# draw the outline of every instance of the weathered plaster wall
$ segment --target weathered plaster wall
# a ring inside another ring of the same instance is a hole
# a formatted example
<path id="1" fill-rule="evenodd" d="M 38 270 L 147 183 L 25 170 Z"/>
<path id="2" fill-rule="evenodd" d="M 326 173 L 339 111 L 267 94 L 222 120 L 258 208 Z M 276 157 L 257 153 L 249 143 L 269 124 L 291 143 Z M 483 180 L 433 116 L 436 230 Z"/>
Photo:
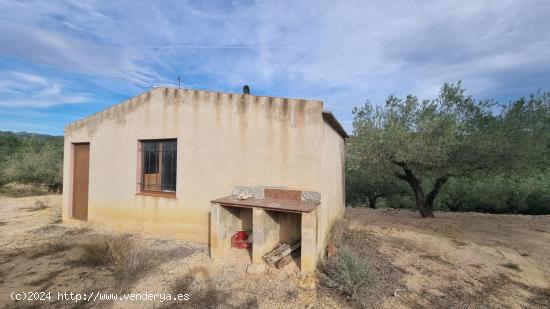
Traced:
<path id="1" fill-rule="evenodd" d="M 318 244 L 317 249 L 320 256 L 324 255 L 324 250 L 326 246 L 326 239 L 335 220 L 342 216 L 345 211 L 345 184 L 344 175 L 345 153 L 345 141 L 329 124 L 323 123 L 322 172 L 322 186 L 321 205 L 318 214 Z"/>
<path id="2" fill-rule="evenodd" d="M 263 185 L 292 187 L 324 192 L 323 165 L 324 133 L 322 115 L 322 102 L 167 88 L 157 88 L 132 99 L 66 127 L 65 143 L 64 182 L 70 186 L 64 192 L 63 221 L 77 224 L 69 216 L 71 189 L 70 191 L 71 143 L 90 142 L 90 175 L 88 217 L 89 223 L 111 229 L 142 232 L 206 243 L 208 239 L 210 200 L 230 194 L 234 185 Z M 156 139 L 177 138 L 178 147 L 177 168 L 177 190 L 176 199 L 136 195 L 137 145 L 139 139 Z"/>

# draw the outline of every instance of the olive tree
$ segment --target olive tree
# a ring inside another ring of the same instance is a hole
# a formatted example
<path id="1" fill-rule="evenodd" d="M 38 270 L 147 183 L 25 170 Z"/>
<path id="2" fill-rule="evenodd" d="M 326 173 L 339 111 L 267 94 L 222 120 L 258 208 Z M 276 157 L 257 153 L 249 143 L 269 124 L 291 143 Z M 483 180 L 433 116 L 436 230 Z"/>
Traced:
<path id="1" fill-rule="evenodd" d="M 8 182 L 15 182 L 24 184 L 41 185 L 46 185 L 50 191 L 58 192 L 62 190 L 63 150 L 63 140 L 47 140 L 32 138 L 23 140 L 20 146 L 20 150 L 9 155 L 0 171 L 0 176 Z"/>
<path id="2" fill-rule="evenodd" d="M 352 136 L 347 140 L 346 161 L 346 200 L 353 205 L 367 205 L 371 208 L 376 209 L 379 198 L 387 198 L 398 195 L 405 195 L 406 189 L 391 173 L 392 167 L 382 162 L 370 162 L 366 160 L 362 160 L 360 155 L 363 150 L 360 137 Z"/>
<path id="3" fill-rule="evenodd" d="M 414 96 L 410 95 L 403 99 L 391 95 L 382 106 L 374 106 L 368 102 L 363 106 L 354 110 L 354 131 L 353 148 L 355 152 L 355 159 L 351 164 L 357 168 L 367 165 L 390 166 L 395 177 L 407 183 L 412 190 L 418 210 L 422 217 L 433 217 L 433 206 L 436 198 L 450 177 L 462 175 L 491 166 L 495 160 L 502 159 L 503 152 L 498 151 L 498 139 L 491 138 L 489 132 L 494 130 L 496 119 L 490 111 L 496 105 L 491 101 L 477 101 L 465 95 L 460 82 L 456 84 L 444 84 L 437 98 L 430 100 L 420 100 Z"/>

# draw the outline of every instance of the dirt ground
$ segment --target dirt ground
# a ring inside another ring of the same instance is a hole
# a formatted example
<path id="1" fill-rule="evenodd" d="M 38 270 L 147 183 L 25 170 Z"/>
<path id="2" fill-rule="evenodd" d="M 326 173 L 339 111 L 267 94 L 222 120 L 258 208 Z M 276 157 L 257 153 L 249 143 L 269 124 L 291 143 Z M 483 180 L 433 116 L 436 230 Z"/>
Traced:
<path id="1" fill-rule="evenodd" d="M 281 269 L 272 268 L 265 275 L 253 275 L 245 273 L 249 260 L 247 252 L 235 249 L 234 255 L 221 263 L 213 266 L 210 260 L 207 246 L 176 240 L 157 239 L 143 235 L 131 235 L 133 240 L 143 244 L 150 254 L 162 252 L 160 261 L 136 280 L 129 282 L 119 282 L 108 267 L 91 267 L 78 262 L 83 253 L 80 243 L 108 232 L 84 228 L 67 227 L 61 223 L 61 197 L 57 195 L 16 198 L 0 197 L 0 308 L 66 307 L 123 308 L 258 308 L 307 307 L 336 308 L 340 305 L 328 295 L 319 295 L 315 287 L 314 277 L 300 277 L 298 265 L 293 261 Z M 70 292 L 88 294 L 92 292 L 111 293 L 173 293 L 190 294 L 189 301 L 174 302 L 146 301 L 74 301 L 58 300 L 57 292 Z M 52 300 L 12 302 L 11 292 L 52 291 Z M 46 207 L 35 207 L 36 201 L 41 201 Z"/>
<path id="2" fill-rule="evenodd" d="M 392 267 L 398 268 L 403 274 L 401 280 L 403 286 L 387 292 L 395 297 L 386 297 L 382 307 L 492 308 L 550 308 L 550 216 L 498 215 L 471 213 L 435 213 L 436 219 L 421 219 L 416 212 L 403 210 L 348 209 L 346 215 L 349 221 L 346 232 L 348 236 L 346 242 L 352 244 L 362 242 L 372 246 L 391 261 Z"/>
<path id="3" fill-rule="evenodd" d="M 109 233 L 88 228 L 76 228 L 63 225 L 60 218 L 61 197 L 57 195 L 17 198 L 0 198 L 0 307 L 11 308 L 55 307 L 142 308 L 337 308 L 360 307 L 407 308 L 478 308 L 482 307 L 515 308 L 550 308 L 550 216 L 495 215 L 450 213 L 436 213 L 437 219 L 420 219 L 416 213 L 408 211 L 349 209 L 336 230 L 334 241 L 339 251 L 345 245 L 361 256 L 368 258 L 376 274 L 376 281 L 366 294 L 361 304 L 342 296 L 338 289 L 329 289 L 317 283 L 316 276 L 301 277 L 297 264 L 293 261 L 280 269 L 273 268 L 265 275 L 246 274 L 247 252 L 235 251 L 232 257 L 215 266 L 209 261 L 208 246 L 175 240 L 158 239 L 144 235 L 129 235 L 129 240 L 142 244 L 145 255 L 155 260 L 154 265 L 132 280 L 121 281 L 111 267 L 86 265 L 79 262 L 84 254 L 82 243 Z M 189 301 L 119 301 L 107 300 L 85 301 L 58 300 L 58 292 L 89 293 L 160 293 L 189 293 Z M 45 291 L 52 293 L 52 300 L 11 301 L 12 292 L 26 292 Z"/>

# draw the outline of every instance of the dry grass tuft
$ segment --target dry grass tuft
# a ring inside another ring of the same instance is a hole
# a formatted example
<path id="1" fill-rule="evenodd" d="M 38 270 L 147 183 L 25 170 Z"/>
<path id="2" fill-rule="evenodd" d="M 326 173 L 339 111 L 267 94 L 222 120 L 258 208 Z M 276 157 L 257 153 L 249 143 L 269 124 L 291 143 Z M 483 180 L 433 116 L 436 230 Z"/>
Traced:
<path id="1" fill-rule="evenodd" d="M 336 288 L 348 296 L 352 299 L 359 299 L 363 292 L 375 283 L 375 274 L 369 262 L 368 258 L 359 256 L 353 252 L 347 247 L 342 247 L 334 257 L 328 258 L 321 266 L 322 271 L 320 275 L 321 283 L 327 287 L 332 288 Z"/>
<path id="2" fill-rule="evenodd" d="M 419 293 L 415 295 L 417 299 L 412 307 L 447 308 L 497 308 L 501 307 L 498 303 L 498 296 L 509 287 L 511 280 L 503 273 L 494 276 L 481 278 L 479 281 L 482 285 L 478 286 L 473 286 L 471 289 L 457 288 L 457 282 L 451 286 L 443 287 L 433 290 L 422 289 Z M 429 302 L 422 304 L 418 303 L 419 299 Z"/>
<path id="3" fill-rule="evenodd" d="M 32 212 L 47 209 L 49 206 L 45 203 L 42 201 L 39 200 L 35 202 L 35 204 L 31 207 L 26 207 L 22 208 L 29 212 Z"/>
<path id="4" fill-rule="evenodd" d="M 59 217 L 55 219 L 50 222 L 49 224 L 55 225 L 56 224 L 60 224 L 62 223 L 62 219 L 63 218 Z"/>
<path id="5" fill-rule="evenodd" d="M 61 252 L 68 250 L 71 246 L 69 242 L 63 239 L 59 239 L 57 240 L 51 241 L 35 247 L 29 252 L 25 255 L 28 257 L 33 259 Z"/>
<path id="6" fill-rule="evenodd" d="M 441 256 L 432 254 L 423 254 L 419 256 L 421 257 L 419 258 L 425 259 L 429 259 L 435 262 L 445 265 L 454 266 L 453 264 L 448 261 L 444 260 Z"/>
<path id="7" fill-rule="evenodd" d="M 366 308 L 376 308 L 381 307 L 387 295 L 392 293 L 397 289 L 407 287 L 403 284 L 402 279 L 407 270 L 391 263 L 393 259 L 380 251 L 380 246 L 386 240 L 368 231 L 358 230 L 352 230 L 345 226 L 341 237 L 335 243 L 339 244 L 336 256 L 329 258 L 325 258 L 327 263 L 331 260 L 342 254 L 341 250 L 350 250 L 355 260 L 363 260 L 354 265 L 365 265 L 364 269 L 360 270 L 354 276 L 371 278 L 366 280 L 367 283 L 360 289 L 355 298 L 350 296 L 332 279 L 325 273 L 323 263 L 319 268 L 319 290 L 322 295 L 332 298 L 347 307 Z M 332 282 L 324 279 L 329 278 Z M 326 286 L 328 285 L 333 286 L 332 288 Z"/>
<path id="8" fill-rule="evenodd" d="M 37 228 L 32 230 L 33 233 L 40 234 L 52 234 L 58 232 L 62 232 L 66 230 L 67 229 L 63 226 L 55 224 L 48 224 L 48 225 Z"/>
<path id="9" fill-rule="evenodd" d="M 534 295 L 529 301 L 529 302 L 533 307 L 540 308 L 550 308 L 550 288 L 540 290 L 538 293 L 534 293 Z"/>
<path id="10" fill-rule="evenodd" d="M 65 234 L 69 236 L 79 236 L 91 232 L 89 231 L 93 231 L 88 227 L 82 227 L 80 228 L 66 228 Z"/>
<path id="11" fill-rule="evenodd" d="M 147 271 L 154 267 L 157 260 L 157 255 L 149 251 L 140 243 L 135 241 L 128 235 L 93 235 L 86 241 L 79 245 L 84 250 L 81 257 L 77 262 L 80 264 L 97 267 L 98 266 L 105 266 L 112 270 L 115 279 L 122 283 L 130 283 L 147 273 Z"/>
<path id="12" fill-rule="evenodd" d="M 79 245 L 83 250 L 83 254 L 79 261 L 82 264 L 90 266 L 108 266 L 114 264 L 121 255 L 130 250 L 131 246 L 128 235 L 92 235 L 91 237 Z"/>
<path id="13" fill-rule="evenodd" d="M 520 268 L 518 264 L 510 262 L 508 262 L 500 265 L 503 267 L 505 267 L 513 270 L 520 271 Z"/>

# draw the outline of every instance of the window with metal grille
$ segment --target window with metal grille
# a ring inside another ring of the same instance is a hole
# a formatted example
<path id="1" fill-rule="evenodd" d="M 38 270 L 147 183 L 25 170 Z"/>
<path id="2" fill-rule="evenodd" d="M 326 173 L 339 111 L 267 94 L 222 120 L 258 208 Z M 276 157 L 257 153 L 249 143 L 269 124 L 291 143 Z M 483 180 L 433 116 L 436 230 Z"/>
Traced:
<path id="1" fill-rule="evenodd" d="M 174 138 L 169 140 L 145 140 L 141 141 L 141 179 L 139 185 L 142 192 L 155 192 L 176 193 L 177 159 L 177 142 Z"/>

